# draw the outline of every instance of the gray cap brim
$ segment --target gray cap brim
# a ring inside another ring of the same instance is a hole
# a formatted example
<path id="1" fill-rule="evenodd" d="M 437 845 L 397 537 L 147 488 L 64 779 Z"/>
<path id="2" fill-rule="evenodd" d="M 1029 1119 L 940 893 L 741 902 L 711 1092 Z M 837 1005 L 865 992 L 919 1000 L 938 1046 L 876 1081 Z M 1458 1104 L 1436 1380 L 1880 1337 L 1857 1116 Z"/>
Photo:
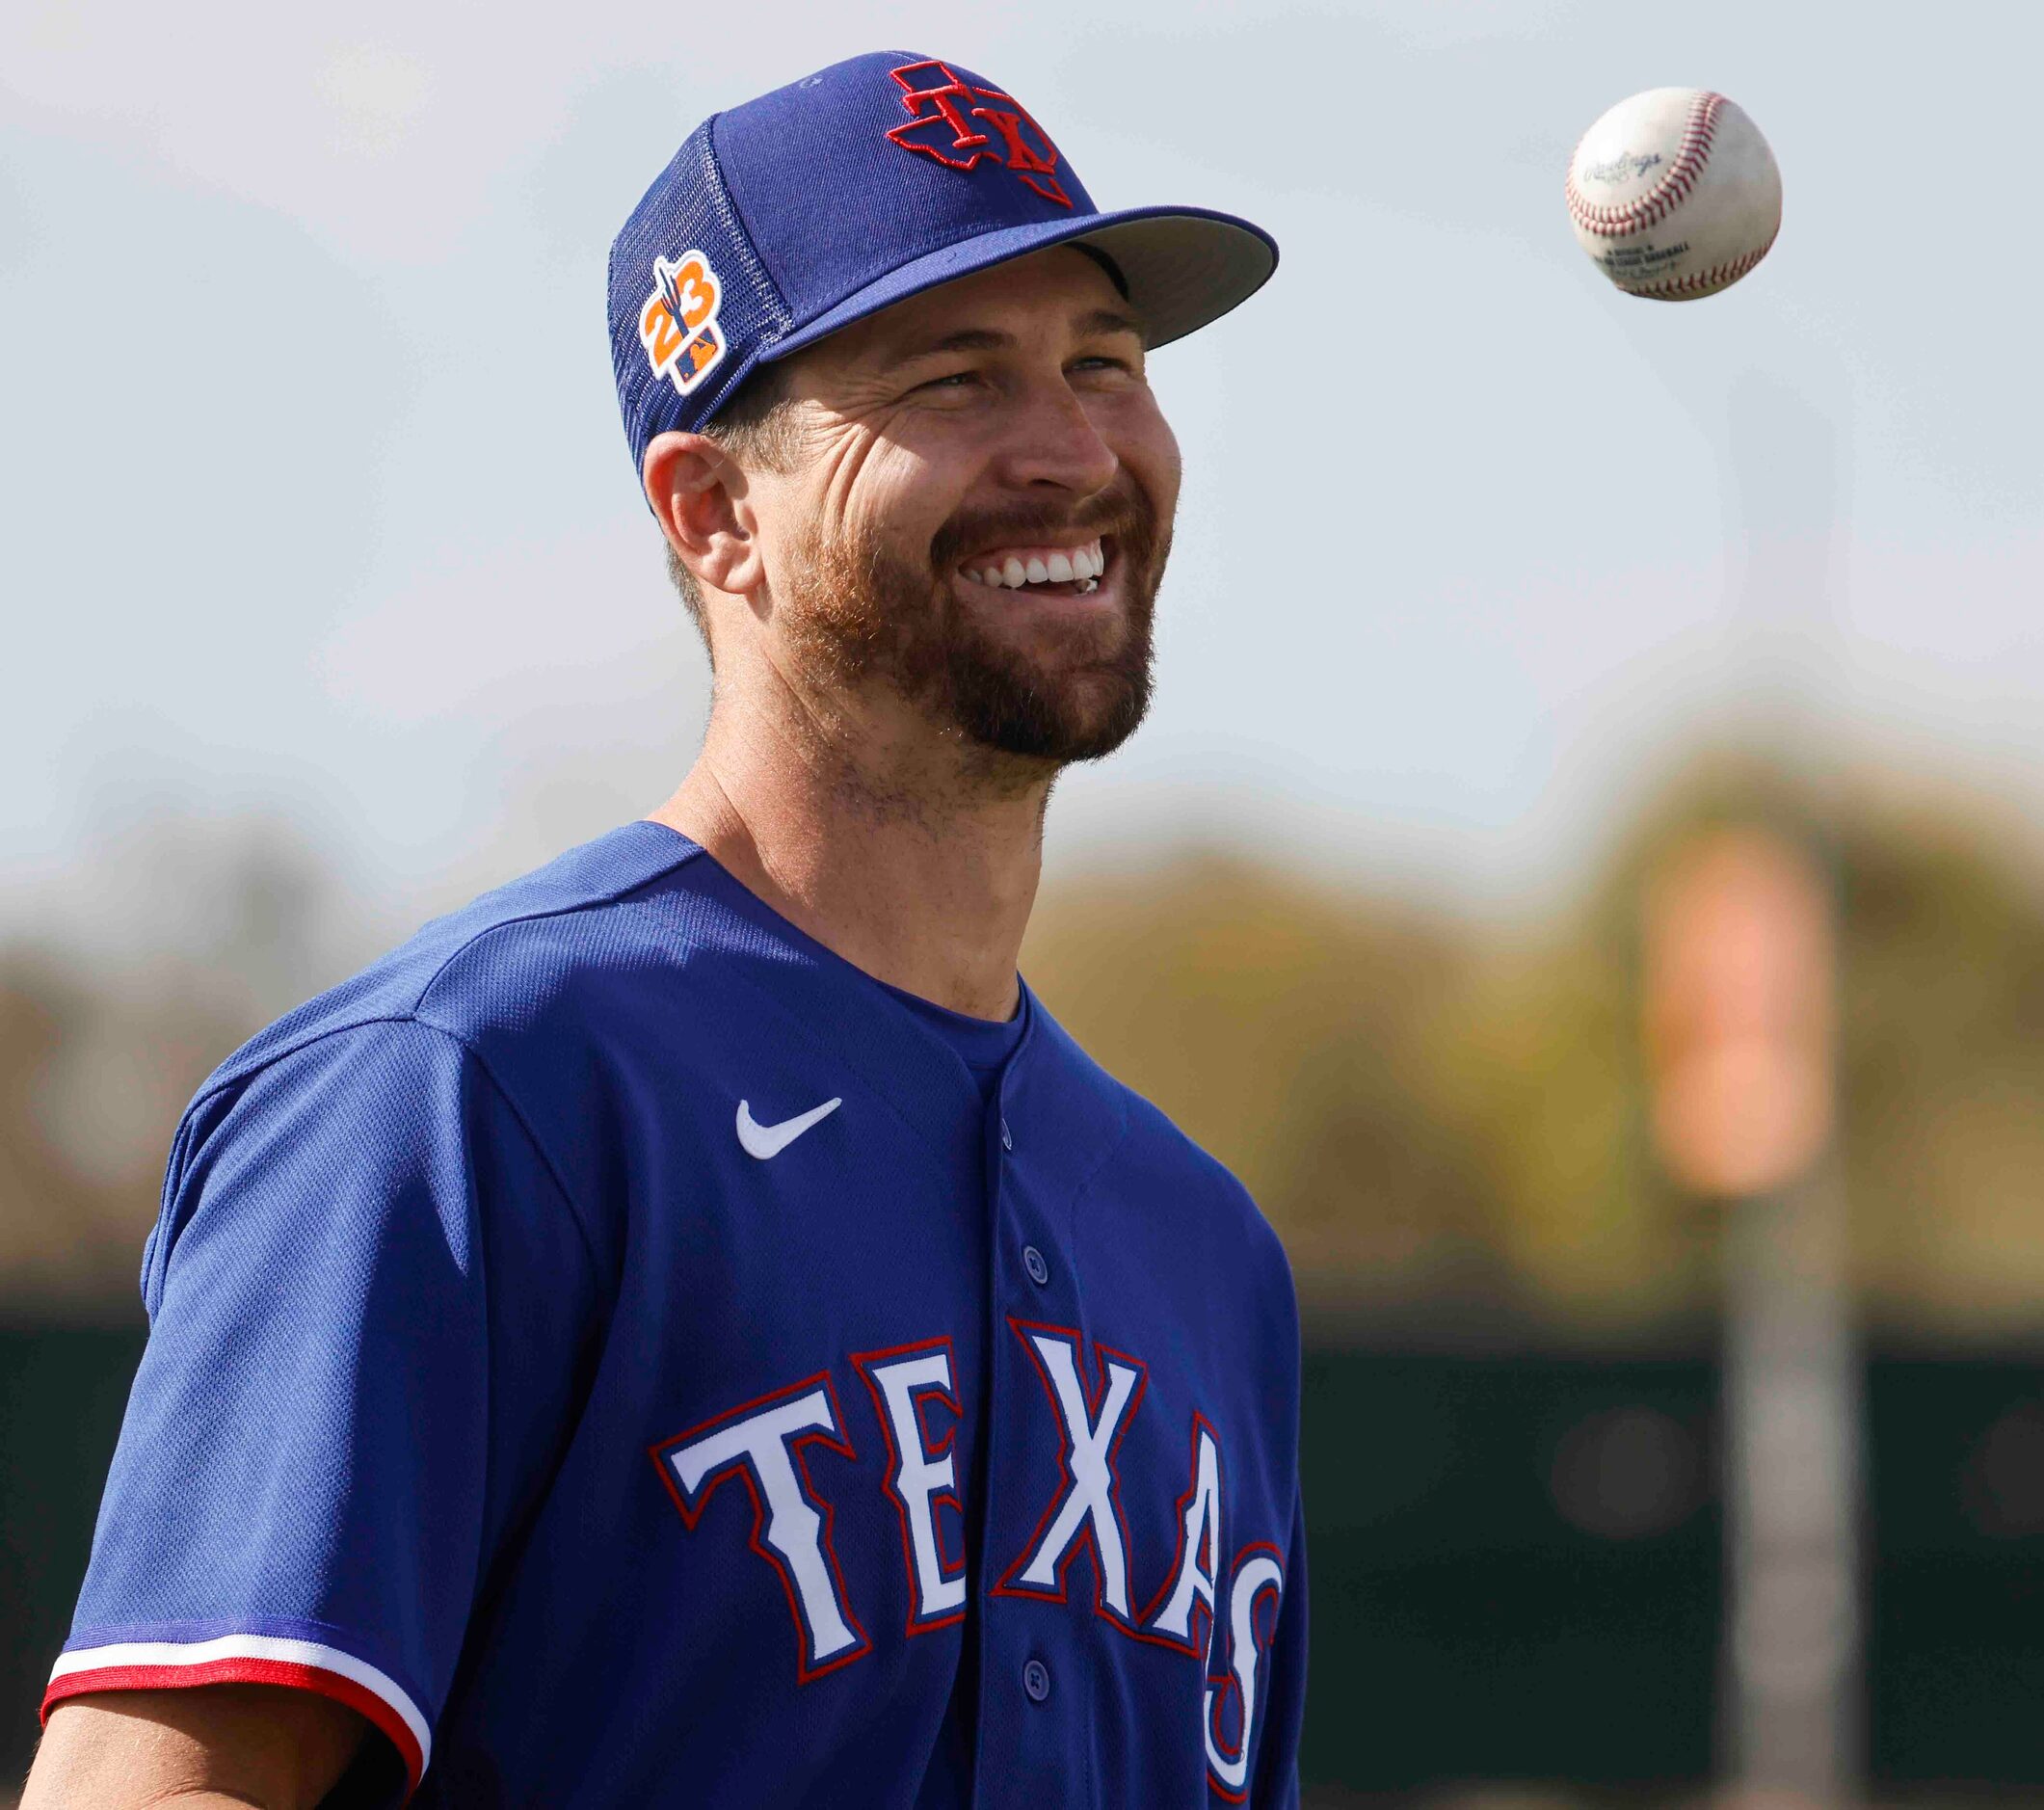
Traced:
<path id="1" fill-rule="evenodd" d="M 1265 231 L 1237 217 L 1191 207 L 1150 207 L 1010 227 L 961 241 L 910 261 L 847 296 L 815 319 L 800 325 L 758 355 L 760 363 L 780 359 L 913 295 L 1055 245 L 1080 243 L 1094 246 L 1112 260 L 1128 281 L 1129 300 L 1145 320 L 1148 344 L 1159 347 L 1208 324 L 1245 301 L 1267 281 L 1278 264 L 1277 244 Z"/>

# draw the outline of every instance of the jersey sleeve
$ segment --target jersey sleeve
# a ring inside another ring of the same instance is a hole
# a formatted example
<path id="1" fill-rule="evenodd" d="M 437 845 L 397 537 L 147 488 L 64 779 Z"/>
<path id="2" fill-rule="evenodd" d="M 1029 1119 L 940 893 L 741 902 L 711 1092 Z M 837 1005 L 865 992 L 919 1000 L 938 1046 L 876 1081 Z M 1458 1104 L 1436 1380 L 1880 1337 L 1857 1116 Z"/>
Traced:
<path id="1" fill-rule="evenodd" d="M 143 1280 L 152 1324 L 110 1472 L 76 1616 L 42 1709 L 80 1693 L 243 1681 L 297 1686 L 350 1704 L 391 1741 L 415 1787 L 496 1545 L 535 1499 L 564 1434 L 593 1311 L 592 1266 L 571 1209 L 516 1112 L 463 1045 L 442 1031 L 404 1019 L 333 1031 L 194 1105 L 180 1130 Z"/>

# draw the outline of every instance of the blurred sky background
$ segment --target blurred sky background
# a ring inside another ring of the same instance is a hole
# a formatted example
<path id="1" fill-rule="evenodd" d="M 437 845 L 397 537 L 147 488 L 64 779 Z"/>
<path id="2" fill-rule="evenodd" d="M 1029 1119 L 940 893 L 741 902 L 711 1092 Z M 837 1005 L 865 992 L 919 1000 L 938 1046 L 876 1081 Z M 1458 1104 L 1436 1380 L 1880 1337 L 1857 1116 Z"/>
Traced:
<path id="1" fill-rule="evenodd" d="M 614 227 L 703 114 L 860 49 L 888 45 L 952 57 L 1005 83 L 1041 118 L 1104 206 L 1181 200 L 1246 212 L 1276 232 L 1285 261 L 1266 292 L 1153 365 L 1188 459 L 1154 720 L 1123 755 L 1068 780 L 1053 817 L 1054 863 L 1196 836 L 1482 908 L 1563 892 L 1667 751 L 1791 688 L 1845 747 L 2036 802 L 2044 788 L 2044 508 L 2031 350 L 2043 262 L 2029 188 L 2044 12 L 1965 4 L 1924 14 L 1738 1 L 1697 10 L 1582 0 L 1152 7 L 1055 0 L 1022 8 L 790 4 L 776 8 L 146 5 L 137 0 L 17 0 L 0 12 L 0 294 L 7 351 L 8 707 L 0 717 L 0 928 L 134 939 L 179 901 L 120 895 L 126 850 L 165 814 L 277 813 L 318 848 L 381 935 L 655 805 L 681 772 L 700 734 L 706 671 L 663 571 L 616 419 L 603 328 L 603 261 Z M 1716 86 L 1759 120 L 1786 172 L 1786 227 L 1761 271 L 1718 299 L 1672 307 L 1620 297 L 1573 243 L 1560 195 L 1573 140 L 1608 104 L 1659 84 Z"/>

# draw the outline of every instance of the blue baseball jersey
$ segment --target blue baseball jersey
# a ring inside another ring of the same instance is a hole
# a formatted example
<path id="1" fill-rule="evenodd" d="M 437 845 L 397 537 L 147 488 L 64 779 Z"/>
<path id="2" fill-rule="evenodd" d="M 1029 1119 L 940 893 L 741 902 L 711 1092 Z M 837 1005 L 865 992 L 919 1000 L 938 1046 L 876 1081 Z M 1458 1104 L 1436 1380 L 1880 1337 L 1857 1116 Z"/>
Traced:
<path id="1" fill-rule="evenodd" d="M 429 1805 L 1005 1806 L 1292 1804 L 1305 1677 L 1306 1582 L 1297 1475 L 1298 1328 L 1287 1260 L 1242 1187 L 1153 1107 L 1101 1071 L 1027 993 L 1013 1052 L 985 1090 L 940 1025 L 772 913 L 695 844 L 649 821 L 624 827 L 426 929 L 374 968 L 271 1026 L 216 1072 L 181 1121 L 143 1276 L 152 1326 L 113 1463 L 76 1618 L 48 1695 L 239 1680 L 291 1684 L 353 1704 L 385 1735 L 350 1788 Z"/>

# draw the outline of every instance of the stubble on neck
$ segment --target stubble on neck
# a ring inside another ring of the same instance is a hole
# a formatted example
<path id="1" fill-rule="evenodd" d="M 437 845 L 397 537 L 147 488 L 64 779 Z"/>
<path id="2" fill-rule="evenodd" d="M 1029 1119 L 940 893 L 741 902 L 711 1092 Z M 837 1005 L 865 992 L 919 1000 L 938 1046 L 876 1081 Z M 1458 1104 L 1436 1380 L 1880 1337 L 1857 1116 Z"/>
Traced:
<path id="1" fill-rule="evenodd" d="M 722 675 L 703 749 L 678 791 L 652 816 L 700 844 L 745 887 L 808 935 L 874 977 L 974 1017 L 1001 1018 L 1013 1008 L 1017 961 L 1040 877 L 1046 815 L 1056 766 L 973 747 L 962 736 L 915 722 L 901 705 L 863 709 L 861 693 L 817 695 L 782 673 Z"/>
<path id="2" fill-rule="evenodd" d="M 1129 531 L 1144 584 L 1123 652 L 1091 676 L 1119 708 L 1101 720 L 1055 695 L 1056 676 L 1040 679 L 954 615 L 942 559 L 911 564 L 867 546 L 813 545 L 784 554 L 773 634 L 744 635 L 742 645 L 720 649 L 710 725 L 697 766 L 658 817 L 697 840 L 757 894 L 819 942 L 884 980 L 974 1016 L 1004 1016 L 1014 1000 L 1015 966 L 1039 882 L 1049 798 L 1063 765 L 1115 746 L 1139 721 L 1149 695 L 1150 606 L 1168 536 Z M 1084 740 L 1088 722 L 1109 722 L 1097 746 Z"/>

